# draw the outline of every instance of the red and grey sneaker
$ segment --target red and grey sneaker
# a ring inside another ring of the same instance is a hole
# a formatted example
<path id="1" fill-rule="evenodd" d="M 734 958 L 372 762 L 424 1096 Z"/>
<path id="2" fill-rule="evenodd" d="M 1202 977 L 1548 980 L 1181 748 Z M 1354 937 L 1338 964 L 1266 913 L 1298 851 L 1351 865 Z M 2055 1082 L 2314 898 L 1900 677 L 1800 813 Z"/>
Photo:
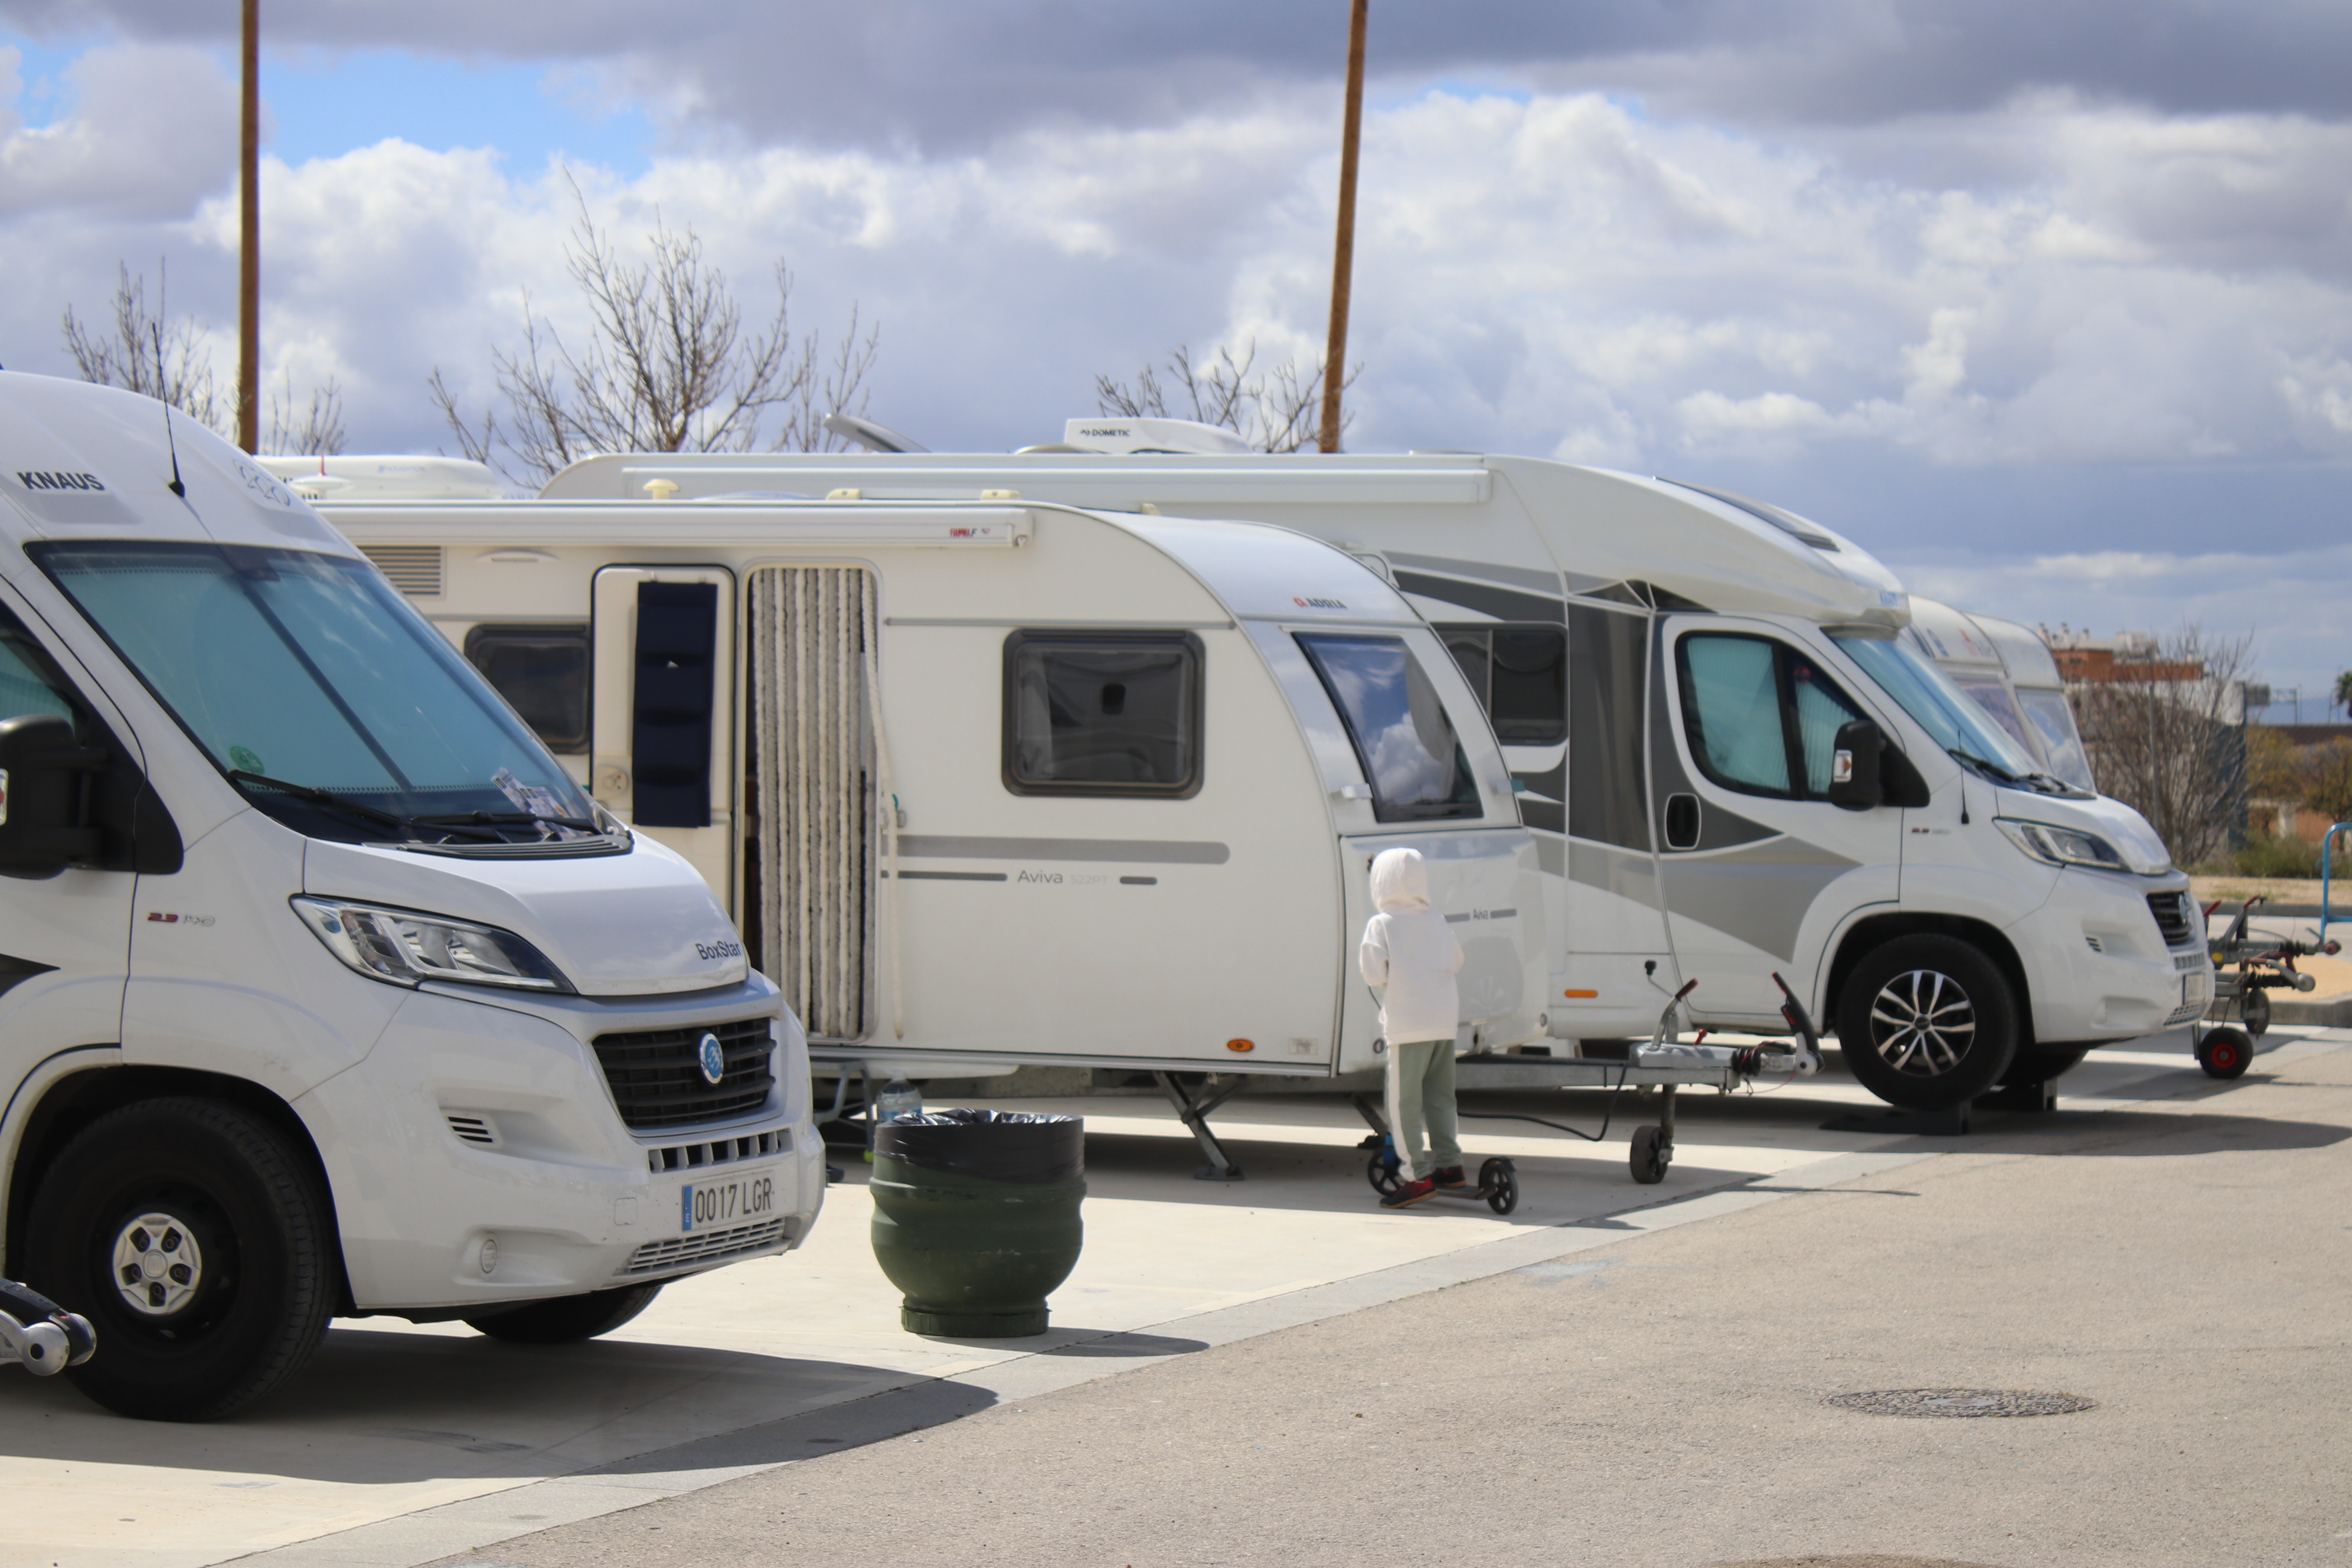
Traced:
<path id="1" fill-rule="evenodd" d="M 1420 1178 L 1404 1184 L 1381 1199 L 1381 1205 L 1389 1208 L 1400 1208 L 1415 1205 L 1427 1200 L 1435 1193 L 1435 1183 L 1428 1178 Z"/>
<path id="2" fill-rule="evenodd" d="M 1430 1179 L 1437 1189 L 1451 1191 L 1466 1189 L 1469 1185 L 1463 1167 L 1458 1165 L 1436 1168 L 1431 1173 Z"/>

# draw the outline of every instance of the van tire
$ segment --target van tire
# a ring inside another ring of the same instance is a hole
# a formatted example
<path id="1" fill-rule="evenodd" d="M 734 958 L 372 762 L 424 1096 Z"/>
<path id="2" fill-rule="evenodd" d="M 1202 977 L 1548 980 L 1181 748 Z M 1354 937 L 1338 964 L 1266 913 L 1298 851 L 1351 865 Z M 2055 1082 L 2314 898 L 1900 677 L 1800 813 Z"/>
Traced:
<path id="1" fill-rule="evenodd" d="M 663 1287 L 659 1282 L 547 1300 L 464 1321 L 478 1331 L 510 1343 L 562 1344 L 594 1338 L 625 1325 L 646 1309 Z"/>
<path id="2" fill-rule="evenodd" d="M 1864 1086 L 1885 1101 L 1905 1109 L 1937 1111 L 1966 1104 L 2001 1080 L 2018 1048 L 2017 1005 L 2012 985 L 1999 965 L 1969 942 L 1935 932 L 1894 938 L 1863 957 L 1848 976 L 1835 1013 L 1843 1060 Z"/>
<path id="3" fill-rule="evenodd" d="M 65 1374 L 96 1403 L 121 1415 L 152 1420 L 205 1422 L 232 1414 L 278 1389 L 299 1372 L 322 1340 L 338 1293 L 331 1209 L 314 1171 L 281 1133 L 240 1108 L 206 1099 L 179 1098 L 137 1102 L 98 1117 L 66 1145 L 35 1193 L 26 1235 L 26 1281 L 93 1323 L 99 1346 L 92 1359 Z M 118 1269 L 146 1273 L 142 1309 L 117 1285 Z"/>

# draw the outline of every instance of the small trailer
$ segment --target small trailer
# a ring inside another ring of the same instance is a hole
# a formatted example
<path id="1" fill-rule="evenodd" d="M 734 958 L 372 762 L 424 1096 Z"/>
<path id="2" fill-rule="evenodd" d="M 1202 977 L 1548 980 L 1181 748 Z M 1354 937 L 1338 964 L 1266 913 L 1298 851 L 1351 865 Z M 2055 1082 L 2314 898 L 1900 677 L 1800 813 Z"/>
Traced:
<path id="1" fill-rule="evenodd" d="M 583 500 L 394 500 L 363 475 L 321 490 L 320 508 L 499 689 L 606 810 L 692 860 L 735 915 L 755 966 L 783 988 L 844 1107 L 850 1079 L 976 1079 L 1036 1064 L 1150 1072 L 1199 1140 L 1210 1177 L 1240 1174 L 1206 1121 L 1239 1084 L 1259 1077 L 1328 1078 L 1381 1065 L 1377 1009 L 1352 974 L 1371 857 L 1395 845 L 1418 847 L 1464 947 L 1462 1047 L 1483 1052 L 1544 1037 L 1548 935 L 1538 858 L 1501 749 L 1456 661 L 1390 584 L 1338 548 L 1282 527 L 1034 503 L 1011 491 L 879 500 L 843 489 L 822 501 L 761 496 Z"/>

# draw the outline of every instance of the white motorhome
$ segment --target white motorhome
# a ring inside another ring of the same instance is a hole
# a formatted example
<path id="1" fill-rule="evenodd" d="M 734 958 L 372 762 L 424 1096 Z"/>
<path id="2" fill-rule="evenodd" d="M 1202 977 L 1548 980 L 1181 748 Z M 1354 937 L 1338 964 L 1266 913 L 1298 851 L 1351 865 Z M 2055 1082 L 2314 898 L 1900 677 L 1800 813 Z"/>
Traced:
<path id="1" fill-rule="evenodd" d="M 516 704 L 605 808 L 691 859 L 739 913 L 757 965 L 780 983 L 807 1025 L 817 1061 L 878 1076 L 967 1078 L 1036 1064 L 1150 1071 L 1187 1116 L 1215 1174 L 1234 1174 L 1187 1083 L 1197 1073 L 1323 1078 L 1380 1065 L 1376 1008 L 1352 969 L 1370 858 L 1390 846 L 1417 847 L 1431 863 L 1433 897 L 1461 930 L 1464 1046 L 1500 1047 L 1541 1036 L 1549 937 L 1535 840 L 1519 822 L 1510 772 L 1465 677 L 1436 637 L 1382 577 L 1320 540 L 1262 524 L 1097 512 L 975 488 L 961 499 L 795 500 L 699 489 L 701 498 L 400 501 L 362 475 L 321 508 Z M 678 668 L 715 670 L 690 704 L 671 689 Z"/>
<path id="2" fill-rule="evenodd" d="M 1936 661 L 1961 690 L 1978 703 L 2044 771 L 2083 790 L 2095 789 L 2091 766 L 2053 656 L 2042 637 L 2020 623 L 1956 609 L 1936 601 L 1911 595 L 1912 618 L 1904 637 Z"/>
<path id="3" fill-rule="evenodd" d="M 1856 1077 L 1898 1106 L 1949 1108 L 2000 1082 L 2047 1082 L 2095 1045 L 2134 1037 L 2199 1015 L 2211 977 L 2185 879 L 2137 813 L 2053 777 L 1901 637 L 1911 611 L 1899 582 L 1851 541 L 1778 508 L 1683 484 L 1531 458 L 1471 454 L 1243 456 L 1224 439 L 1188 442 L 1181 421 L 1071 420 L 1061 444 L 1009 455 L 910 453 L 609 457 L 573 465 L 545 487 L 549 498 L 692 497 L 752 489 L 856 492 L 868 502 L 1003 489 L 1071 505 L 1259 519 L 1328 539 L 1381 570 L 1449 642 L 1491 710 L 1548 879 L 1556 945 L 1546 1008 L 1549 1034 L 1571 1040 L 1646 1032 L 1664 994 L 1690 977 L 1696 1023 L 1778 1033 L 1776 972 L 1836 1031 Z"/>
<path id="4" fill-rule="evenodd" d="M 8 1273 L 93 1321 L 102 1350 L 69 1375 L 103 1405 L 141 1417 L 210 1419 L 251 1403 L 297 1372 L 337 1314 L 467 1321 L 497 1337 L 537 1342 L 584 1338 L 618 1326 L 679 1275 L 797 1246 L 820 1209 L 824 1180 L 801 1033 L 772 984 L 750 970 L 724 911 L 684 859 L 599 811 L 507 706 L 362 556 L 254 460 L 154 401 L 76 382 L 0 374 L 0 1188 Z"/>

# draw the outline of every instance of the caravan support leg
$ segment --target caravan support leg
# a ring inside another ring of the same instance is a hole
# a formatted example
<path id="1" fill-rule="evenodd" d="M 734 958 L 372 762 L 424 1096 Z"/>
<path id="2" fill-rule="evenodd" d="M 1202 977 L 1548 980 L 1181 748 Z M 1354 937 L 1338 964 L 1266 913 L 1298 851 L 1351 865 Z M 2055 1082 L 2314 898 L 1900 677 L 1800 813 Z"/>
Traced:
<path id="1" fill-rule="evenodd" d="M 1171 1072 L 1156 1071 L 1152 1075 L 1185 1125 L 1191 1131 L 1208 1163 L 1195 1169 L 1194 1179 L 1207 1181 L 1236 1181 L 1244 1179 L 1244 1173 L 1226 1153 L 1207 1124 L 1207 1116 L 1245 1087 L 1246 1078 L 1237 1077 L 1223 1089 L 1210 1090 L 1196 1098 Z"/>

